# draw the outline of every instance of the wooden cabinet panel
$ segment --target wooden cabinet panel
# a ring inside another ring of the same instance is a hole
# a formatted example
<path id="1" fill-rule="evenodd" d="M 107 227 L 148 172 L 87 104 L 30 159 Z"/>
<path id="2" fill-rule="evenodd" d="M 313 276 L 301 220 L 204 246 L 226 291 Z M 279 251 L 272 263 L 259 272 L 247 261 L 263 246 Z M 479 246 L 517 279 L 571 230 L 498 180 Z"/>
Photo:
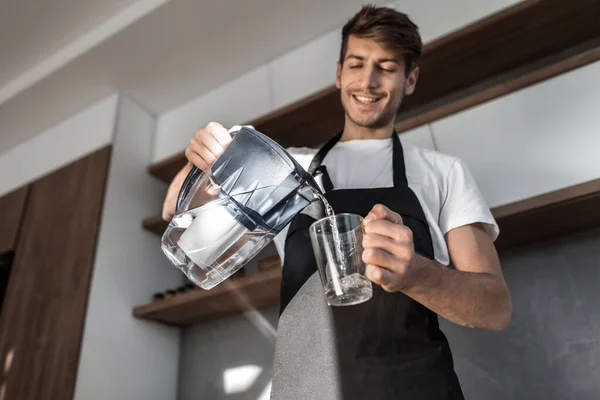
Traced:
<path id="1" fill-rule="evenodd" d="M 59 399 L 72 399 L 75 384 L 80 347 L 103 199 L 105 183 L 110 156 L 110 148 L 104 148 L 39 180 L 31 185 L 22 230 L 16 247 L 14 264 L 0 322 L 0 337 L 2 390 L 6 393 L 6 399 L 32 400 Z M 7 359 L 12 359 L 10 368 L 6 368 Z"/>
<path id="2" fill-rule="evenodd" d="M 23 212 L 27 197 L 28 190 L 28 186 L 25 186 L 10 193 L 0 198 L 0 255 L 14 249 L 22 219 Z"/>

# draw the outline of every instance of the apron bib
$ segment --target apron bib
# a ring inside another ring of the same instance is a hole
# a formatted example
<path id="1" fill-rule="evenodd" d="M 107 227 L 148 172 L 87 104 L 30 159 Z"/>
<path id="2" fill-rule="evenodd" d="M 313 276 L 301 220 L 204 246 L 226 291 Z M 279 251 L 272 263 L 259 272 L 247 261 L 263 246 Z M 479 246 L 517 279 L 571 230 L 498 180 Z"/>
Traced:
<path id="1" fill-rule="evenodd" d="M 327 304 L 312 248 L 308 229 L 313 222 L 325 215 L 320 204 L 314 203 L 292 220 L 286 240 L 281 289 L 280 315 L 274 362 L 274 372 L 271 395 L 273 400 L 320 399 L 332 400 L 361 399 L 376 400 L 380 399 L 459 400 L 464 399 L 453 365 L 452 356 L 445 336 L 439 328 L 437 314 L 402 293 L 387 293 L 380 286 L 373 284 L 373 297 L 363 304 L 341 307 L 331 307 Z M 321 164 L 328 152 L 342 136 L 340 132 L 317 153 L 308 171 L 322 180 L 326 199 L 337 213 L 354 213 L 365 217 L 375 204 L 382 204 L 401 215 L 404 223 L 412 230 L 416 253 L 434 259 L 432 238 L 422 207 L 407 182 L 403 151 L 399 138 L 394 131 L 393 138 L 393 187 L 383 188 L 335 190 L 325 168 Z"/>

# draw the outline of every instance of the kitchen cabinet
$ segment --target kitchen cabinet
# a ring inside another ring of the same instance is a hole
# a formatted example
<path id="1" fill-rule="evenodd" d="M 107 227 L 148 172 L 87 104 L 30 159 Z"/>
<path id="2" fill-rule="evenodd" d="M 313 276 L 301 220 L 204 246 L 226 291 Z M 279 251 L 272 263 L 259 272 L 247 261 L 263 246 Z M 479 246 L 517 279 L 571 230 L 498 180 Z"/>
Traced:
<path id="1" fill-rule="evenodd" d="M 597 111 L 600 103 L 600 61 L 522 90 L 432 123 L 432 131 L 439 151 L 462 158 L 469 167 L 491 207 L 503 205 L 600 178 L 600 164 L 598 160 L 600 115 Z"/>
<path id="2" fill-rule="evenodd" d="M 0 316 L 1 313 L 12 267 L 12 263 L 14 258 L 14 249 L 16 245 L 27 198 L 29 186 L 25 186 L 7 194 L 0 198 Z"/>
<path id="3" fill-rule="evenodd" d="M 28 186 L 26 186 L 7 194 L 0 198 L 0 254 L 3 254 L 14 249 L 20 227 L 28 191 Z"/>
<path id="4" fill-rule="evenodd" d="M 28 191 L 27 200 L 23 208 L 23 218 L 14 248 L 14 258 L 0 319 L 0 359 L 3 367 L 0 373 L 0 390 L 6 399 L 32 400 L 57 399 L 71 399 L 73 395 L 89 289 L 111 148 L 103 148 L 30 184 Z M 10 218 L 17 219 L 19 207 L 14 205 L 15 214 Z"/>

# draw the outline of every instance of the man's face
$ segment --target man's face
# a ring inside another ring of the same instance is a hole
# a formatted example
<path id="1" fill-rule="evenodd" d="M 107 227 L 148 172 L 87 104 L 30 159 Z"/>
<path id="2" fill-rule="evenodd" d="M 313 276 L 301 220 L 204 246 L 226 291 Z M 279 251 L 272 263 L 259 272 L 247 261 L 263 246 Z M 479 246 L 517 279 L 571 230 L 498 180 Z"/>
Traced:
<path id="1" fill-rule="evenodd" d="M 416 67 L 406 78 L 404 58 L 398 54 L 384 48 L 374 40 L 356 37 L 351 35 L 348 39 L 347 50 L 343 65 L 337 64 L 336 86 L 341 90 L 341 100 L 347 116 L 353 123 L 361 127 L 370 128 L 379 128 L 384 127 L 393 122 L 404 95 L 410 95 L 414 90 L 419 71 Z"/>

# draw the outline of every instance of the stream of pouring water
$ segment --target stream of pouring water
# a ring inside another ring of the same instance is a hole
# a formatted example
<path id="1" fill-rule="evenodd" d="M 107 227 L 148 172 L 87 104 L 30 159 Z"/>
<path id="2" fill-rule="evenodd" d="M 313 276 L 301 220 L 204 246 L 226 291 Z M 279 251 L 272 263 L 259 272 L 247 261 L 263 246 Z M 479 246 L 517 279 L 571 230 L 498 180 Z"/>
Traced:
<path id="1" fill-rule="evenodd" d="M 336 266 L 339 257 L 343 256 L 342 243 L 337 226 L 332 221 L 330 227 L 333 238 L 335 252 L 336 254 L 327 253 L 327 267 L 330 271 L 332 283 L 336 296 L 342 296 L 344 292 L 340 284 L 339 273 Z M 324 196 L 320 192 L 315 192 L 324 206 L 327 217 L 331 217 L 335 215 L 335 212 Z"/>

